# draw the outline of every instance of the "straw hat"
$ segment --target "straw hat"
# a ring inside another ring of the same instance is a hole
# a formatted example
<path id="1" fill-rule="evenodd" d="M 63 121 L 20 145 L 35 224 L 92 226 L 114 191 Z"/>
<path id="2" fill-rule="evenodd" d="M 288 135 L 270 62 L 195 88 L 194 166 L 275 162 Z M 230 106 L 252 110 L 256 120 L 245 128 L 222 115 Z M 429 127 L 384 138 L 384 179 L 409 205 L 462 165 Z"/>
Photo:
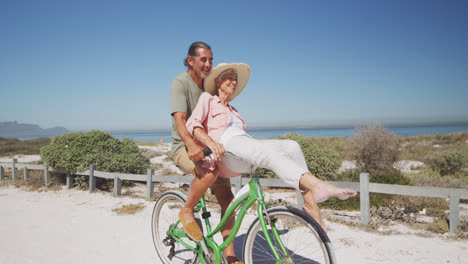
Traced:
<path id="1" fill-rule="evenodd" d="M 233 69 L 237 74 L 238 79 L 237 83 L 237 87 L 234 93 L 230 96 L 228 101 L 231 101 L 240 94 L 245 87 L 249 79 L 250 73 L 250 68 L 247 64 L 241 63 L 221 63 L 214 68 L 213 68 L 211 72 L 208 77 L 204 81 L 204 87 L 205 91 L 215 96 L 217 89 L 215 83 L 215 79 L 223 72 L 228 69 Z"/>

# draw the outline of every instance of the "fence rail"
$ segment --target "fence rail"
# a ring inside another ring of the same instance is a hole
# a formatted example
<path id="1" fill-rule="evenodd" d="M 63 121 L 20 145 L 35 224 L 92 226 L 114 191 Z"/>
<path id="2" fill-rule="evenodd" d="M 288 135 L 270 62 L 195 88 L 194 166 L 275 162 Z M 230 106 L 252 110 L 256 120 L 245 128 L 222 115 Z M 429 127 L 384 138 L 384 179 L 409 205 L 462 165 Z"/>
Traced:
<path id="1" fill-rule="evenodd" d="M 457 233 L 460 221 L 460 199 L 468 199 L 468 189 L 454 188 L 425 187 L 369 183 L 369 173 L 360 173 L 360 182 L 330 182 L 341 188 L 351 188 L 360 192 L 360 208 L 361 222 L 368 225 L 370 218 L 370 198 L 369 193 L 378 193 L 398 195 L 428 197 L 449 199 L 449 228 L 451 233 Z M 24 169 L 24 180 L 28 179 L 29 170 L 44 170 L 44 179 L 46 187 L 49 183 L 49 172 L 53 172 L 66 174 L 66 185 L 69 190 L 73 185 L 73 176 L 89 176 L 89 192 L 93 192 L 95 188 L 96 177 L 110 179 L 114 179 L 114 195 L 121 195 L 121 180 L 146 182 L 146 198 L 150 199 L 154 192 L 154 182 L 191 183 L 194 177 L 190 175 L 155 175 L 152 169 L 149 168 L 146 175 L 136 174 L 114 173 L 104 172 L 96 170 L 94 165 L 90 166 L 89 170 L 71 173 L 63 169 L 50 167 L 45 165 L 23 164 L 19 164 L 16 159 L 12 159 L 11 163 L 0 162 L 0 184 L 4 178 L 4 167 L 12 170 L 12 182 L 18 178 L 17 169 Z M 284 187 L 285 185 L 283 181 L 279 179 L 265 179 L 261 178 L 260 182 L 262 186 L 273 187 Z M 235 186 L 237 192 L 244 185 L 250 183 L 250 178 L 242 176 L 231 179 L 231 183 Z M 297 196 L 298 202 L 297 204 L 300 209 L 304 202 L 299 192 Z"/>

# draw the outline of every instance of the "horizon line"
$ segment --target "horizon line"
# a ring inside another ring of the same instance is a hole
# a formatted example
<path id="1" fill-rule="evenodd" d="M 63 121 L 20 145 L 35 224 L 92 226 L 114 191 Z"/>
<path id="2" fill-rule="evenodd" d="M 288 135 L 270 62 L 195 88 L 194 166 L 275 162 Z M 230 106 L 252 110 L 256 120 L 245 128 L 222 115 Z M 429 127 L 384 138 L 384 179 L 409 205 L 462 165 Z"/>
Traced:
<path id="1" fill-rule="evenodd" d="M 271 130 L 294 129 L 332 129 L 349 128 L 353 128 L 369 124 L 375 124 L 373 123 L 381 124 L 385 127 L 390 127 L 394 128 L 399 127 L 408 127 L 431 126 L 461 126 L 468 125 L 468 121 L 436 121 L 434 122 L 365 122 L 350 124 L 348 123 L 328 125 L 311 125 L 307 126 L 291 125 L 271 125 L 257 126 L 247 127 L 246 131 L 259 130 Z M 170 132 L 172 128 L 155 128 L 153 129 L 106 129 L 101 131 L 107 132 L 118 133 L 134 133 L 157 132 Z M 100 129 L 92 129 L 88 130 L 77 130 L 82 131 L 98 130 Z"/>

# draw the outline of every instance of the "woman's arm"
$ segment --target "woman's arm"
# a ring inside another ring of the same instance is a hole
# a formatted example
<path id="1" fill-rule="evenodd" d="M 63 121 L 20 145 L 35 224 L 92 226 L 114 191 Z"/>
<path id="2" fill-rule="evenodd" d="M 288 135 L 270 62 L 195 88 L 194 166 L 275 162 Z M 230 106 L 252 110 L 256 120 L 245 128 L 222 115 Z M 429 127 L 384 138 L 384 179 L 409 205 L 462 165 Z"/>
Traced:
<path id="1" fill-rule="evenodd" d="M 204 92 L 200 97 L 198 102 L 192 114 L 188 120 L 186 125 L 187 129 L 191 136 L 199 141 L 211 149 L 214 154 L 216 160 L 220 158 L 220 157 L 224 156 L 224 147 L 220 144 L 216 143 L 211 137 L 207 135 L 204 125 L 205 121 L 207 118 L 210 111 L 210 101 L 212 100 L 213 96 L 208 93 Z"/>

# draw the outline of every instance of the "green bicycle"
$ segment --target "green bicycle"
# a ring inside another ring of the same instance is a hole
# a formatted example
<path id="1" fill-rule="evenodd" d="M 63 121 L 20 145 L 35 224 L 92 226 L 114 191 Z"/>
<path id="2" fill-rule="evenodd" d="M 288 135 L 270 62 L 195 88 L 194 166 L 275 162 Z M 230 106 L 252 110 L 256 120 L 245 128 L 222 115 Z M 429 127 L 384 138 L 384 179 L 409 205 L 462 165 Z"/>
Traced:
<path id="1" fill-rule="evenodd" d="M 159 256 L 163 263 L 168 264 L 177 263 L 228 264 L 223 251 L 235 238 L 249 208 L 256 202 L 257 208 L 257 216 L 246 233 L 243 245 L 243 260 L 246 264 L 269 263 L 336 263 L 332 245 L 328 237 L 319 224 L 310 216 L 297 208 L 286 206 L 274 207 L 270 208 L 265 202 L 259 178 L 255 173 L 255 168 L 252 167 L 252 180 L 237 193 L 218 225 L 212 230 L 209 218 L 210 214 L 207 209 L 203 196 L 195 208 L 199 215 L 195 214 L 196 219 L 200 227 L 204 232 L 204 239 L 200 242 L 193 241 L 186 235 L 178 218 L 178 212 L 185 203 L 187 197 L 179 191 L 169 191 L 162 194 L 154 206 L 151 225 L 154 245 Z M 213 238 L 223 228 L 230 216 L 239 211 L 232 232 L 224 242 L 218 245 Z"/>

